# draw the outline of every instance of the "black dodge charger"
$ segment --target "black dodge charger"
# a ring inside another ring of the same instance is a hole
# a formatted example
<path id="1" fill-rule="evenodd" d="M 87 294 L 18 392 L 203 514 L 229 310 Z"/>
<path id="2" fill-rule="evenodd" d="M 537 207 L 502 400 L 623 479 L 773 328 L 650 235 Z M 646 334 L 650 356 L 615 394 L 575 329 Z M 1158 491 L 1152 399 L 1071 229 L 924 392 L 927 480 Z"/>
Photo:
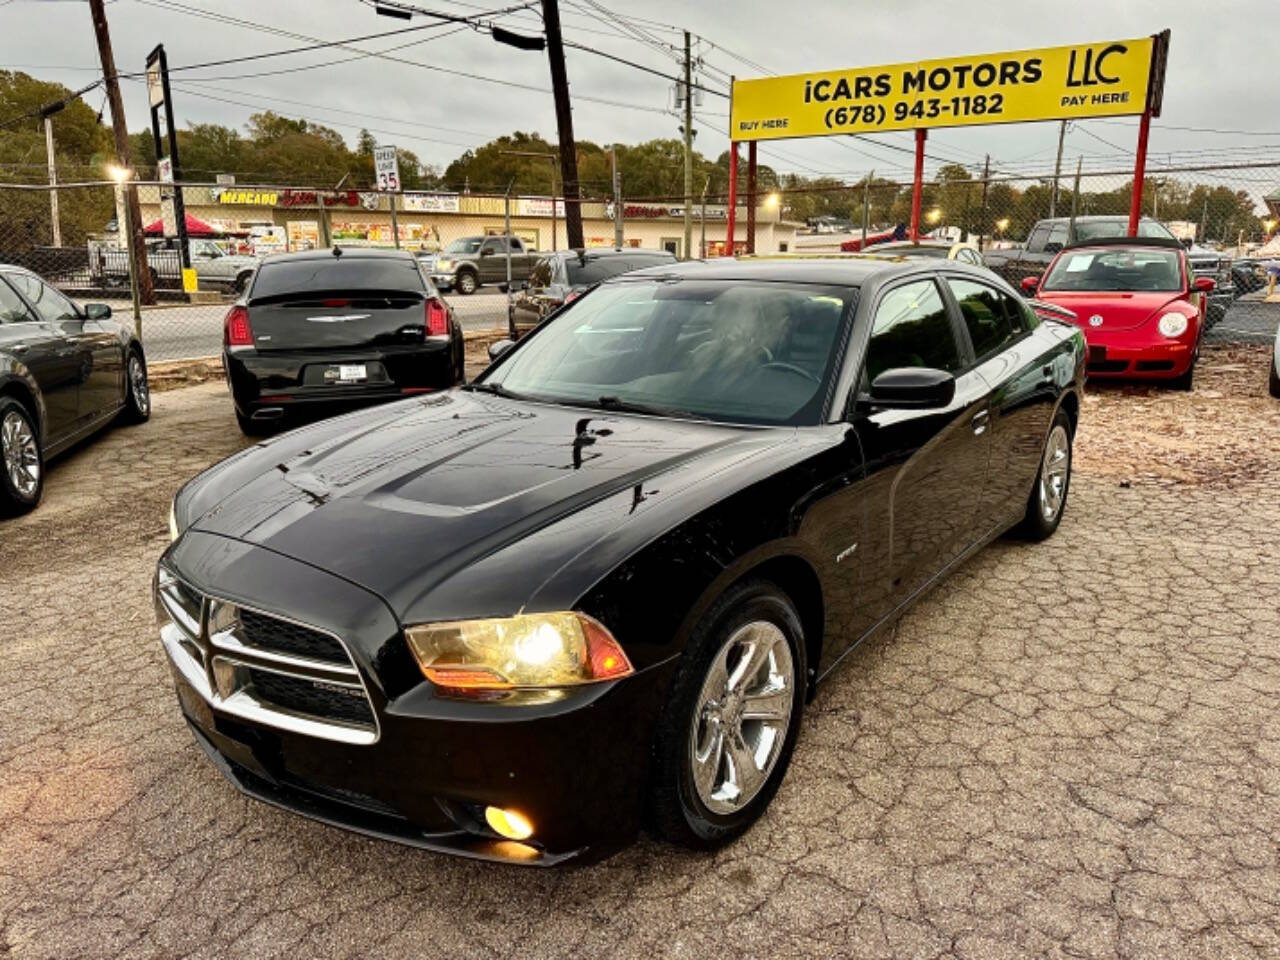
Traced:
<path id="1" fill-rule="evenodd" d="M 807 700 L 840 660 L 986 543 L 1012 529 L 1035 541 L 1055 532 L 1066 502 L 1086 351 L 1079 328 L 1044 318 L 992 273 L 953 262 L 869 258 L 765 259 L 670 265 L 603 282 L 497 358 L 472 386 L 343 416 L 260 443 L 213 467 L 183 487 L 173 503 L 172 543 L 160 560 L 154 587 L 161 633 L 188 726 L 213 763 L 245 793 L 335 825 L 435 850 L 541 865 L 605 855 L 640 829 L 703 849 L 729 842 L 763 814 L 787 768 Z"/>
<path id="2" fill-rule="evenodd" d="M 265 259 L 225 318 L 223 360 L 239 426 L 247 435 L 263 434 L 284 422 L 454 386 L 463 381 L 464 349 L 461 329 L 425 271 L 410 252 L 336 247 L 332 249 L 281 255 Z"/>

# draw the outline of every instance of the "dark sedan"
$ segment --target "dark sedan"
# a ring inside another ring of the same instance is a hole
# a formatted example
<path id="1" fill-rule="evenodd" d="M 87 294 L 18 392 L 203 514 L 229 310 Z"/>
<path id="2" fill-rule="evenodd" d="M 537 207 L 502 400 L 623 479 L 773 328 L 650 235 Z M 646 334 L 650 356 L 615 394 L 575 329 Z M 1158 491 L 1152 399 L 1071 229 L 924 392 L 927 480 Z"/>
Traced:
<path id="1" fill-rule="evenodd" d="M 255 273 L 247 290 L 226 315 L 223 360 L 240 428 L 247 434 L 261 434 L 287 420 L 444 389 L 464 382 L 464 348 L 462 330 L 421 266 L 410 252 L 338 248 L 269 257 Z"/>
<path id="2" fill-rule="evenodd" d="M 843 658 L 989 541 L 1012 529 L 1035 541 L 1055 532 L 1066 502 L 1086 351 L 1079 328 L 1043 319 L 991 273 L 945 261 L 785 259 L 671 265 L 603 282 L 512 347 L 511 343 L 472 386 L 323 422 L 247 449 L 189 482 L 174 499 L 171 545 L 159 560 L 155 588 L 161 635 L 190 731 L 218 768 L 245 793 L 334 825 L 435 850 L 540 865 L 603 855 L 632 838 L 643 822 L 674 842 L 711 849 L 744 832 L 765 810 L 788 766 L 807 699 Z"/>
<path id="3" fill-rule="evenodd" d="M 576 298 L 593 285 L 607 279 L 640 269 L 678 262 L 669 251 L 630 249 L 563 250 L 544 257 L 536 263 L 528 282 L 519 286 L 509 311 L 509 332 L 512 339 L 516 339 L 533 328 L 555 310 Z"/>
<path id="4" fill-rule="evenodd" d="M 0 516 L 33 510 L 42 496 L 46 461 L 120 417 L 135 423 L 149 419 L 151 408 L 145 356 L 131 326 L 113 321 L 109 305 L 90 303 L 83 308 L 28 270 L 0 263 Z"/>

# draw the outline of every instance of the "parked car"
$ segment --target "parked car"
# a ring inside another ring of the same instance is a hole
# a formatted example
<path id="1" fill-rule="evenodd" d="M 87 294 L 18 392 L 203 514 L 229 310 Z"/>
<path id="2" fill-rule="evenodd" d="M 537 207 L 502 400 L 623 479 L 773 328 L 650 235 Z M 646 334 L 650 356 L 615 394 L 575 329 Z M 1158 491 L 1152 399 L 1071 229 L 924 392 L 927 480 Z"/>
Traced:
<path id="1" fill-rule="evenodd" d="M 1253 258 L 1233 259 L 1231 266 L 1235 296 L 1239 297 L 1264 288 L 1267 282 L 1267 276 L 1265 267 L 1262 261 Z"/>
<path id="2" fill-rule="evenodd" d="M 1014 527 L 1032 540 L 1051 536 L 1064 513 L 1084 371 L 1085 341 L 1075 326 L 1041 321 L 1016 291 L 988 272 L 947 260 L 743 259 L 667 265 L 606 280 L 515 344 L 495 345 L 496 361 L 469 387 L 323 422 L 244 451 L 184 485 L 173 502 L 172 542 L 158 562 L 155 592 L 162 644 L 172 665 L 182 712 L 213 763 L 243 792 L 325 822 L 433 850 L 539 865 L 601 856 L 631 839 L 645 817 L 659 835 L 699 848 L 719 847 L 743 832 L 763 813 L 786 770 L 808 698 L 842 659 L 993 538 Z"/>
<path id="3" fill-rule="evenodd" d="M 1177 240 L 1109 238 L 1074 245 L 1057 254 L 1041 282 L 1032 276 L 1023 280 L 1023 289 L 1041 300 L 1074 312 L 1088 344 L 1088 376 L 1161 380 L 1178 389 L 1190 390 L 1205 324 L 1198 301 L 1213 290 L 1213 278 L 1193 276 L 1183 247 Z"/>
<path id="4" fill-rule="evenodd" d="M 902 241 L 885 242 L 874 247 L 869 252 L 880 254 L 909 257 L 924 257 L 949 259 L 977 266 L 986 266 L 985 260 L 976 245 L 966 242 L 954 242 L 921 238 L 918 242 Z"/>
<path id="5" fill-rule="evenodd" d="M 228 253 L 212 240 L 201 238 L 193 238 L 188 241 L 191 261 L 200 289 L 216 289 L 238 293 L 242 291 L 260 262 L 259 257 Z M 159 287 L 181 288 L 181 258 L 176 240 L 157 239 L 147 242 L 148 268 L 151 274 L 153 285 Z M 124 286 L 129 282 L 129 262 L 127 251 L 103 251 L 98 267 L 105 283 Z"/>
<path id="6" fill-rule="evenodd" d="M 1269 390 L 1271 397 L 1280 398 L 1280 329 L 1278 329 L 1274 346 L 1269 375 Z"/>
<path id="7" fill-rule="evenodd" d="M 222 359 L 239 424 L 245 434 L 259 434 L 303 414 L 324 414 L 342 408 L 450 388 L 464 380 L 464 349 L 462 332 L 453 314 L 410 252 L 337 248 L 268 257 L 252 278 L 249 288 L 225 315 Z"/>
<path id="8" fill-rule="evenodd" d="M 593 285 L 611 277 L 646 267 L 677 262 L 674 255 L 664 250 L 616 249 L 592 249 L 576 251 L 562 251 L 546 255 L 537 261 L 527 281 L 516 285 L 516 292 L 509 310 L 509 332 L 512 339 L 516 339 L 533 328 L 551 312 L 576 298 Z"/>
<path id="9" fill-rule="evenodd" d="M 1187 263 L 1195 278 L 1208 278 L 1214 281 L 1213 288 L 1206 295 L 1205 328 L 1211 328 L 1223 319 L 1231 305 L 1239 295 L 1235 288 L 1235 274 L 1230 256 L 1207 247 L 1184 241 L 1183 245 L 1187 252 Z"/>
<path id="10" fill-rule="evenodd" d="M 1066 246 L 1102 239 L 1124 238 L 1127 234 L 1128 217 L 1119 215 L 1092 215 L 1076 217 L 1072 229 L 1070 218 L 1041 219 L 1032 229 L 1024 246 L 1019 248 L 985 251 L 986 265 L 1012 283 L 1019 284 L 1028 277 L 1040 278 L 1057 254 Z M 1193 248 L 1197 251 L 1189 256 L 1194 276 L 1214 278 L 1214 290 L 1208 300 L 1208 326 L 1212 325 L 1222 318 L 1235 298 L 1229 258 L 1209 249 Z M 1138 238 L 1177 240 L 1164 224 L 1144 216 L 1139 222 Z"/>
<path id="11" fill-rule="evenodd" d="M 91 303 L 81 307 L 26 269 L 0 264 L 0 450 L 3 462 L 0 477 L 0 514 L 11 515 L 32 510 L 42 498 L 46 461 L 121 416 L 132 423 L 149 419 L 151 406 L 144 352 L 131 327 L 113 321 L 109 305 Z"/>
<path id="12" fill-rule="evenodd" d="M 508 247 L 510 252 L 510 275 L 513 282 L 527 280 L 540 255 L 530 250 L 521 238 L 514 236 L 475 236 L 459 239 L 450 244 L 436 257 L 431 275 L 434 282 L 444 291 L 454 290 L 464 295 L 470 295 L 482 285 L 506 283 L 507 278 Z"/>

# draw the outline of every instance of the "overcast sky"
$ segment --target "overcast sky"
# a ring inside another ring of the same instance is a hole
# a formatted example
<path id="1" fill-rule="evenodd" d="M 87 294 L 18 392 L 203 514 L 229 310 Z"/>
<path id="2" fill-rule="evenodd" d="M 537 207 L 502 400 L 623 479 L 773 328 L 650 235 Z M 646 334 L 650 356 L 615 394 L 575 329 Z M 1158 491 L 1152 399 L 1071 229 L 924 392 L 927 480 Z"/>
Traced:
<path id="1" fill-rule="evenodd" d="M 1268 51 L 1276 26 L 1274 0 L 1211 3 L 1192 0 L 997 0 L 963 3 L 910 0 L 705 0 L 699 2 L 601 0 L 605 9 L 645 20 L 645 31 L 662 43 L 682 42 L 674 28 L 687 28 L 719 48 L 702 43 L 706 84 L 721 86 L 725 72 L 748 77 L 762 72 L 736 55 L 778 74 L 1139 36 L 1172 28 L 1164 115 L 1152 135 L 1153 160 L 1280 158 L 1279 118 L 1264 108 L 1276 102 L 1274 62 Z M 514 50 L 468 28 L 445 27 L 360 43 L 361 50 L 384 50 L 412 42 L 391 55 L 427 65 L 538 87 L 531 91 L 371 57 L 331 64 L 357 54 L 338 48 L 190 72 L 173 97 L 179 122 L 213 122 L 240 127 L 254 110 L 269 109 L 322 122 L 353 138 L 366 125 L 381 141 L 411 148 L 425 161 L 442 167 L 466 148 L 520 128 L 554 139 L 556 129 L 545 54 Z M 171 67 L 285 49 L 308 42 L 243 24 L 217 22 L 194 14 L 221 15 L 308 38 L 336 40 L 408 26 L 356 0 L 114 0 L 106 6 L 119 70 L 140 70 L 151 47 L 164 43 Z M 0 64 L 78 88 L 91 80 L 98 63 L 89 11 L 84 0 L 0 0 Z M 678 135 L 667 81 L 580 51 L 568 51 L 571 92 L 644 109 L 574 100 L 576 135 L 601 143 Z M 976 165 L 988 151 L 999 170 L 1051 169 L 1058 127 L 1056 123 L 941 130 L 930 136 L 930 153 Z M 872 167 L 891 175 L 909 167 L 910 153 L 845 138 L 801 140 L 762 146 L 761 160 L 781 170 L 831 173 L 855 179 Z M 561 0 L 565 37 L 673 74 L 677 63 L 652 47 L 621 35 L 620 28 L 587 0 Z M 1077 155 L 1096 165 L 1133 150 L 1135 119 L 1076 123 L 1068 135 L 1064 168 L 1074 168 Z M 727 100 L 707 95 L 696 148 L 714 157 L 727 147 Z M 505 0 L 421 0 L 421 5 L 465 16 L 499 8 Z M 130 130 L 148 123 L 143 85 L 126 82 L 123 89 Z M 501 20 L 512 29 L 540 30 L 537 3 Z M 880 135 L 883 143 L 910 148 L 910 133 Z M 1240 175 L 1262 185 L 1276 170 Z M 244 75 L 316 65 L 327 66 L 266 76 Z M 1171 128 L 1209 128 L 1237 132 L 1217 134 Z M 87 97 L 96 109 L 102 94 Z"/>

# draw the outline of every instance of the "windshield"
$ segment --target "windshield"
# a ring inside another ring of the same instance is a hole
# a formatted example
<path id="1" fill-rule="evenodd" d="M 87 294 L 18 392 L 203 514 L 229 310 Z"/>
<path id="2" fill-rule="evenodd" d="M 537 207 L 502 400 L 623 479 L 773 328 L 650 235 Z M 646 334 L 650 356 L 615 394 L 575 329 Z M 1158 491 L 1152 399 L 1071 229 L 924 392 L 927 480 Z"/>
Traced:
<path id="1" fill-rule="evenodd" d="M 304 294 L 310 291 L 382 291 L 422 293 L 423 288 L 422 277 L 416 262 L 411 259 L 343 256 L 339 257 L 324 256 L 268 261 L 258 268 L 252 289 L 253 301 L 288 294 Z"/>
<path id="2" fill-rule="evenodd" d="M 623 282 L 604 285 L 576 302 L 540 330 L 485 381 L 518 396 L 539 400 L 616 408 L 630 404 L 672 414 L 746 423 L 801 425 L 819 422 L 856 289 L 797 284 L 686 280 L 675 282 Z"/>
<path id="3" fill-rule="evenodd" d="M 454 241 L 445 248 L 444 253 L 467 254 L 476 253 L 480 249 L 484 238 L 480 237 L 475 237 L 471 238 L 464 238 Z"/>
<path id="4" fill-rule="evenodd" d="M 1091 221 L 1077 220 L 1074 225 L 1074 237 L 1076 242 L 1085 242 L 1103 238 L 1114 238 L 1128 235 L 1128 224 L 1122 217 L 1113 220 Z M 1137 233 L 1138 237 L 1152 237 L 1173 239 L 1172 233 L 1160 222 L 1140 219 Z"/>
<path id="5" fill-rule="evenodd" d="M 1064 253 L 1055 262 L 1041 286 L 1043 291 L 1179 291 L 1182 287 L 1181 272 L 1177 252 L 1170 250 L 1143 248 L 1123 248 L 1104 250 L 1086 250 Z"/>

